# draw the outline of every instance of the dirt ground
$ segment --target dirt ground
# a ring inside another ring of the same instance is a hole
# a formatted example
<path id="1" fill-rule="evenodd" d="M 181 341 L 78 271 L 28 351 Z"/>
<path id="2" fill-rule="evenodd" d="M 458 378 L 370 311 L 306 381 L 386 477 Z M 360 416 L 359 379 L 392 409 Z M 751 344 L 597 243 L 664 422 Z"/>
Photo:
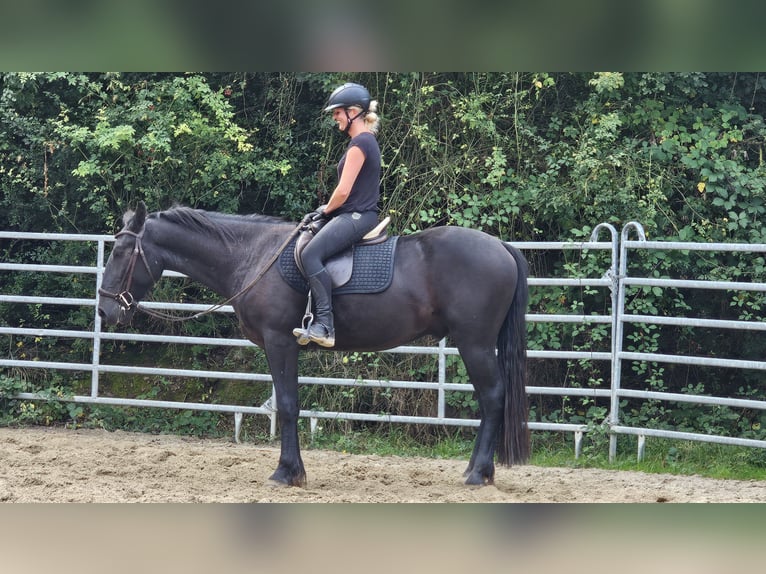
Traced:
<path id="1" fill-rule="evenodd" d="M 386 456 L 361 456 L 329 451 L 304 449 L 302 453 L 309 480 L 306 489 L 276 487 L 267 482 L 280 456 L 277 448 L 229 441 L 90 430 L 72 430 L 57 428 L 0 428 L 0 502 L 426 502 L 586 502 L 766 502 L 766 481 L 717 480 L 697 477 L 646 474 L 635 472 L 524 466 L 497 469 L 495 487 L 467 488 L 462 481 L 465 460 L 440 460 Z"/>

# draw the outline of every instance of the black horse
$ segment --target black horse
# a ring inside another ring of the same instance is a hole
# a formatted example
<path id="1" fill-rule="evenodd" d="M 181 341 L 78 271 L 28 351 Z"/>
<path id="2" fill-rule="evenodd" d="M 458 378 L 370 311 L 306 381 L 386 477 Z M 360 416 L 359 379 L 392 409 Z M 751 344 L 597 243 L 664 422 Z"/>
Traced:
<path id="1" fill-rule="evenodd" d="M 459 227 L 438 227 L 398 238 L 391 285 L 378 294 L 339 294 L 334 297 L 337 351 L 376 351 L 401 345 L 425 335 L 448 336 L 458 349 L 478 397 L 481 420 L 475 444 L 466 473 L 466 484 L 492 484 L 496 447 L 500 464 L 508 465 L 525 462 L 529 456 L 528 407 L 526 393 L 526 352 L 527 262 L 517 248 L 483 232 Z M 128 323 L 138 305 L 165 269 L 183 273 L 230 300 L 246 337 L 265 351 L 275 388 L 281 432 L 281 452 L 278 466 L 270 479 L 276 483 L 297 486 L 305 486 L 306 477 L 298 441 L 298 354 L 301 349 L 291 331 L 300 324 L 306 307 L 306 295 L 288 285 L 273 260 L 298 226 L 275 217 L 231 215 L 179 207 L 149 215 L 142 201 L 134 212 L 127 212 L 103 274 L 98 312 L 106 324 Z"/>

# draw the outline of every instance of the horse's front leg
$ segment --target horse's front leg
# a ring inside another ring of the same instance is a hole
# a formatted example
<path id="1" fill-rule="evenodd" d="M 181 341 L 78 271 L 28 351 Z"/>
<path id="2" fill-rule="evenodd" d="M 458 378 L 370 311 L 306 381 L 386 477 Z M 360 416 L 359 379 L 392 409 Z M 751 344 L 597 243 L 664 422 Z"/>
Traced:
<path id="1" fill-rule="evenodd" d="M 275 387 L 281 436 L 281 451 L 278 467 L 269 479 L 275 484 L 280 485 L 305 487 L 306 477 L 304 466 L 300 454 L 300 448 L 298 436 L 298 417 L 299 411 L 298 388 L 298 347 L 293 338 L 289 337 L 279 341 L 266 342 L 264 346 L 270 370 Z"/>

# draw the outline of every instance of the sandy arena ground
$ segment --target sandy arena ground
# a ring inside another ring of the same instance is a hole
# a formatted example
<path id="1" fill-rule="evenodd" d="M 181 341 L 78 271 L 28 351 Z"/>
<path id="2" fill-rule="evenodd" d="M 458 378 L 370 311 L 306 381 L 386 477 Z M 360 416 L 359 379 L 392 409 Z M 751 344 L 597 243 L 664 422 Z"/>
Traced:
<path id="1" fill-rule="evenodd" d="M 470 488 L 461 483 L 466 461 L 353 455 L 330 451 L 304 449 L 302 453 L 308 476 L 307 489 L 274 487 L 267 479 L 276 467 L 279 453 L 276 447 L 234 443 L 230 441 L 91 430 L 70 430 L 58 428 L 1 428 L 0 433 L 0 502 L 451 502 L 766 502 L 766 481 L 739 481 L 592 469 L 544 468 L 526 465 L 510 468 L 498 467 L 495 487 Z"/>

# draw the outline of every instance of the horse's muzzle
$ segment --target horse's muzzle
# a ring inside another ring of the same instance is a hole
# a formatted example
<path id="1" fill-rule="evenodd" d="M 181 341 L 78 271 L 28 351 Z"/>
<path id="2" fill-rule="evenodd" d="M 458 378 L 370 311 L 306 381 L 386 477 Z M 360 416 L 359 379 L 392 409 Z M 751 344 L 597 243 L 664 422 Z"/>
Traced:
<path id="1" fill-rule="evenodd" d="M 98 313 L 103 322 L 109 325 L 119 325 L 129 323 L 138 303 L 129 291 L 123 291 L 120 293 L 114 293 L 100 288 L 98 292 L 101 297 L 98 308 Z"/>
<path id="2" fill-rule="evenodd" d="M 109 325 L 113 325 L 118 323 L 119 313 L 111 313 L 106 310 L 103 305 L 100 305 L 98 309 L 98 314 L 104 324 Z"/>
<path id="3" fill-rule="evenodd" d="M 120 305 L 115 300 L 102 300 L 98 308 L 98 314 L 102 321 L 106 325 L 123 325 L 129 323 L 133 313 L 134 309 L 131 307 L 126 308 Z"/>

